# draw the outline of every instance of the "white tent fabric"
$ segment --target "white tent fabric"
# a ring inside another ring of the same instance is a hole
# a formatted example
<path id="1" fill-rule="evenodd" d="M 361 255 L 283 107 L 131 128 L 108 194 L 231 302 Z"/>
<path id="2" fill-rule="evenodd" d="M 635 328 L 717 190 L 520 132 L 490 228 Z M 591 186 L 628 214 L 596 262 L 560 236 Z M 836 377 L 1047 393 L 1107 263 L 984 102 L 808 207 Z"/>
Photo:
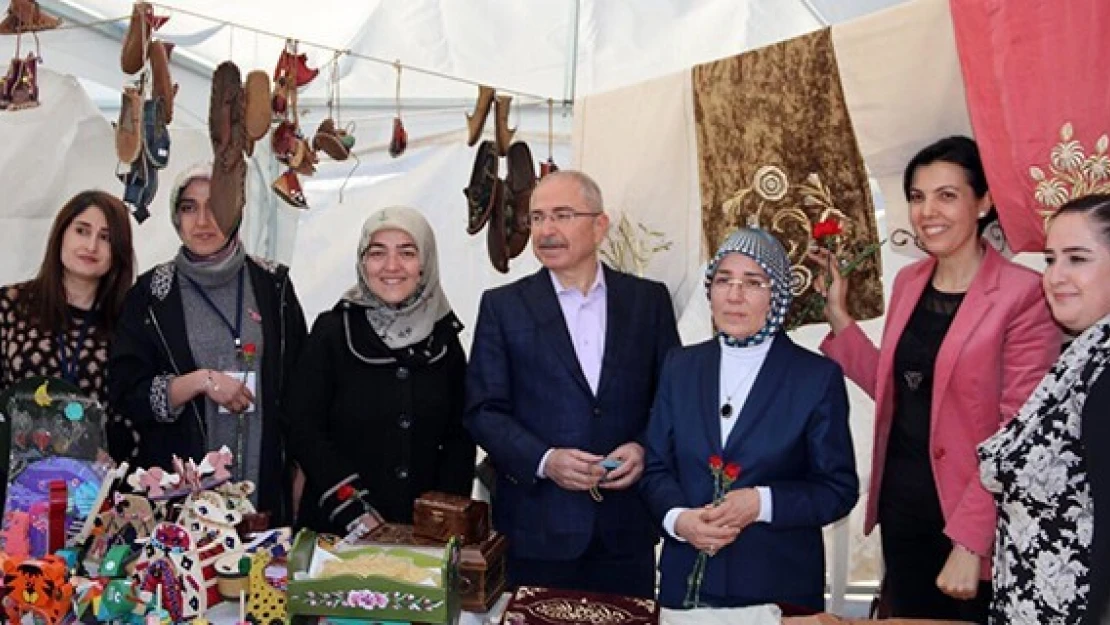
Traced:
<path id="1" fill-rule="evenodd" d="M 650 206 L 646 227 L 665 230 L 675 247 L 649 264 L 647 274 L 671 284 L 687 340 L 706 335 L 708 318 L 700 288 L 698 216 L 678 211 L 697 190 L 696 166 L 662 151 L 669 141 L 692 140 L 653 122 L 653 111 L 665 114 L 689 104 L 687 91 L 675 91 L 679 79 L 695 64 L 738 53 L 903 2 L 899 0 L 647 0 L 632 3 L 601 0 L 554 0 L 549 2 L 400 0 L 316 0 L 308 4 L 262 0 L 172 0 L 158 10 L 172 16 L 159 36 L 179 44 L 173 55 L 174 80 L 181 84 L 172 131 L 173 152 L 148 222 L 134 228 L 140 271 L 171 257 L 179 244 L 167 214 L 168 190 L 178 170 L 211 156 L 206 129 L 210 72 L 228 57 L 242 68 L 272 70 L 285 36 L 301 39 L 310 64 L 322 72 L 301 96 L 302 126 L 309 135 L 327 114 L 329 64 L 336 50 L 351 51 L 340 58 L 342 121 L 354 122 L 359 162 L 325 163 L 304 188 L 312 209 L 304 212 L 284 205 L 268 188 L 279 170 L 263 141 L 251 163 L 243 238 L 249 250 L 289 264 L 309 322 L 354 281 L 354 251 L 361 222 L 375 208 L 402 203 L 423 210 L 437 234 L 445 291 L 467 329 L 462 342 L 468 347 L 481 291 L 534 271 L 538 264 L 528 249 L 505 277 L 489 267 L 484 236 L 465 235 L 465 203 L 461 190 L 467 183 L 475 150 L 465 146 L 465 112 L 472 108 L 478 82 L 515 94 L 511 123 L 541 161 L 551 152 L 557 163 L 598 173 L 616 224 L 627 205 Z M 0 180 L 9 191 L 0 207 L 0 243 L 7 252 L 0 268 L 0 284 L 27 278 L 37 269 L 49 224 L 62 202 L 79 189 L 98 187 L 119 193 L 110 120 L 117 115 L 120 88 L 129 80 L 118 67 L 120 42 L 131 7 L 130 0 L 39 0 L 42 7 L 64 17 L 71 27 L 42 34 L 42 107 L 0 116 Z M 453 80 L 408 69 L 401 73 L 402 114 L 410 136 L 409 150 L 396 160 L 385 153 L 395 107 L 396 68 L 364 57 L 399 62 L 461 80 Z M 562 103 L 623 88 L 660 95 L 633 108 L 584 115 Z M 571 128 L 600 123 L 642 128 L 634 146 L 587 143 L 571 146 Z M 626 163 L 631 168 L 677 167 L 681 177 L 641 187 L 606 165 L 624 153 L 637 155 Z M 853 388 L 854 434 L 868 448 L 870 404 Z M 0 59 L 12 54 L 16 38 L 0 36 Z M 845 544 L 834 546 L 838 568 L 846 567 Z M 884 263 L 889 279 L 901 264 L 886 256 Z M 799 335 L 804 344 L 817 344 L 819 330 Z M 81 29 L 74 24 L 114 19 L 97 27 Z M 874 337 L 882 321 L 864 324 Z M 548 98 L 555 102 L 549 134 Z"/>

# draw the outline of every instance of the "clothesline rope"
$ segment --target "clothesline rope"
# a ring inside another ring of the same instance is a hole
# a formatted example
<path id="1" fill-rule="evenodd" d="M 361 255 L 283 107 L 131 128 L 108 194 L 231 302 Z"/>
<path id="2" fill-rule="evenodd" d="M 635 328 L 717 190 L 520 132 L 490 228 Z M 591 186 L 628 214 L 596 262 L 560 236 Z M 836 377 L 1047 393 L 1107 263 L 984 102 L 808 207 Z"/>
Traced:
<path id="1" fill-rule="evenodd" d="M 152 2 L 153 6 L 170 11 L 209 21 L 221 25 L 281 40 L 294 39 L 300 44 L 327 51 L 339 55 L 346 55 L 352 58 L 410 71 L 444 80 L 478 87 L 484 84 L 477 81 L 425 68 L 360 53 L 344 48 L 340 48 L 306 40 L 240 23 L 214 17 L 168 4 Z M 573 103 L 517 90 L 493 86 L 497 92 L 504 93 L 545 102 L 551 100 L 566 105 Z"/>

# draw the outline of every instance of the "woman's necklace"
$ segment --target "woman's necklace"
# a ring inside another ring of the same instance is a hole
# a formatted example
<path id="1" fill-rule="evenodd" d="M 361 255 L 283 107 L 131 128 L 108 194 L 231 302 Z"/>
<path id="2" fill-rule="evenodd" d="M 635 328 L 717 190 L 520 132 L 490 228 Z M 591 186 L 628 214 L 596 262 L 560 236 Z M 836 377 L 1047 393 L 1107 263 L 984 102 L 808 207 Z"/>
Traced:
<path id="1" fill-rule="evenodd" d="M 745 384 L 759 367 L 755 366 L 745 374 L 729 393 L 726 394 L 726 400 L 720 409 L 720 416 L 725 419 L 731 418 L 735 412 L 732 403 L 732 398 Z"/>

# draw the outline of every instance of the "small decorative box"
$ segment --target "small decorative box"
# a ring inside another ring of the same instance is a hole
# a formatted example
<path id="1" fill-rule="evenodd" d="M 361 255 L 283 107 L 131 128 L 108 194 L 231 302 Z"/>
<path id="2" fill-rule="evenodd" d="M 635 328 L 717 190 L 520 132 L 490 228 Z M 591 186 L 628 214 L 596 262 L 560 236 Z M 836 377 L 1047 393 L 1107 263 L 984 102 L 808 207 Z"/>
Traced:
<path id="1" fill-rule="evenodd" d="M 485 502 L 473 500 L 467 497 L 434 491 L 423 494 L 414 502 L 413 515 L 415 536 L 447 543 L 451 537 L 457 537 L 463 546 L 481 543 L 488 538 L 490 529 L 489 514 L 489 505 Z"/>

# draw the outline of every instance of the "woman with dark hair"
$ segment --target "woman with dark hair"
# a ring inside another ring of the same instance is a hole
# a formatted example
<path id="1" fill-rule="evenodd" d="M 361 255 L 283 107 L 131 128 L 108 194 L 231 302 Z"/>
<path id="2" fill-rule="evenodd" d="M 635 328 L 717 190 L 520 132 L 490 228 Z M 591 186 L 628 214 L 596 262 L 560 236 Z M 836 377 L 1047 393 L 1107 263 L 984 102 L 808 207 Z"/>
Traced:
<path id="1" fill-rule="evenodd" d="M 995 503 L 977 478 L 976 446 L 1010 420 L 1059 352 L 1060 335 L 1050 316 L 1036 273 L 1009 261 L 979 238 L 993 206 L 976 144 L 966 137 L 948 137 L 923 149 L 907 165 L 903 185 L 917 242 L 929 257 L 901 270 L 895 279 L 881 344 L 877 348 L 848 314 L 846 284 L 829 252 L 815 249 L 810 255 L 829 275 L 825 313 L 832 329 L 820 349 L 843 366 L 846 374 L 875 399 L 876 409 L 870 488 L 864 531 L 881 524 L 885 574 L 883 591 L 893 616 L 985 622 L 990 598 L 990 567 L 995 525 Z"/>
<path id="2" fill-rule="evenodd" d="M 994 599 L 991 609 L 991 622 L 1024 625 L 1055 623 L 1110 624 L 1110 458 L 1105 451 L 1110 447 L 1110 245 L 1110 193 L 1074 199 L 1060 208 L 1048 224 L 1043 287 L 1054 318 L 1074 338 L 1009 425 L 979 446 L 981 481 L 994 494 L 999 509 L 994 562 Z"/>
<path id="3" fill-rule="evenodd" d="M 29 377 L 42 376 L 65 378 L 97 401 L 107 401 L 106 374 L 108 351 L 126 293 L 134 279 L 135 263 L 129 214 L 126 207 L 119 199 L 101 191 L 80 192 L 63 205 L 52 225 L 42 263 L 35 279 L 0 288 L 0 388 Z M 129 460 L 136 446 L 134 429 L 114 410 L 109 409 L 110 422 L 106 424 L 110 454 L 118 461 Z"/>
<path id="4" fill-rule="evenodd" d="M 294 365 L 307 332 L 302 311 L 285 267 L 248 257 L 233 228 L 227 233 L 218 226 L 210 203 L 211 164 L 197 164 L 183 171 L 171 191 L 171 219 L 183 243 L 175 258 L 141 275 L 128 295 L 110 355 L 110 391 L 112 400 L 136 421 L 143 439 L 138 466 L 170 468 L 173 456 L 200 461 L 207 452 L 226 446 L 234 453 L 233 478 L 257 484 L 251 501 L 277 525 L 290 523 L 293 468 L 285 453 L 285 438 L 278 413 L 285 385 L 294 375 Z"/>
<path id="5" fill-rule="evenodd" d="M 462 423 L 466 359 L 457 334 L 462 329 L 440 285 L 435 236 L 431 227 L 419 211 L 405 207 L 387 207 L 373 213 L 365 221 L 356 254 L 357 280 L 331 311 L 323 312 L 313 326 L 288 395 L 286 415 L 290 420 L 290 453 L 306 473 L 305 493 L 297 523 L 324 532 L 347 534 L 360 523 L 369 530 L 381 522 L 412 523 L 413 501 L 427 490 L 471 495 L 476 447 Z"/>

